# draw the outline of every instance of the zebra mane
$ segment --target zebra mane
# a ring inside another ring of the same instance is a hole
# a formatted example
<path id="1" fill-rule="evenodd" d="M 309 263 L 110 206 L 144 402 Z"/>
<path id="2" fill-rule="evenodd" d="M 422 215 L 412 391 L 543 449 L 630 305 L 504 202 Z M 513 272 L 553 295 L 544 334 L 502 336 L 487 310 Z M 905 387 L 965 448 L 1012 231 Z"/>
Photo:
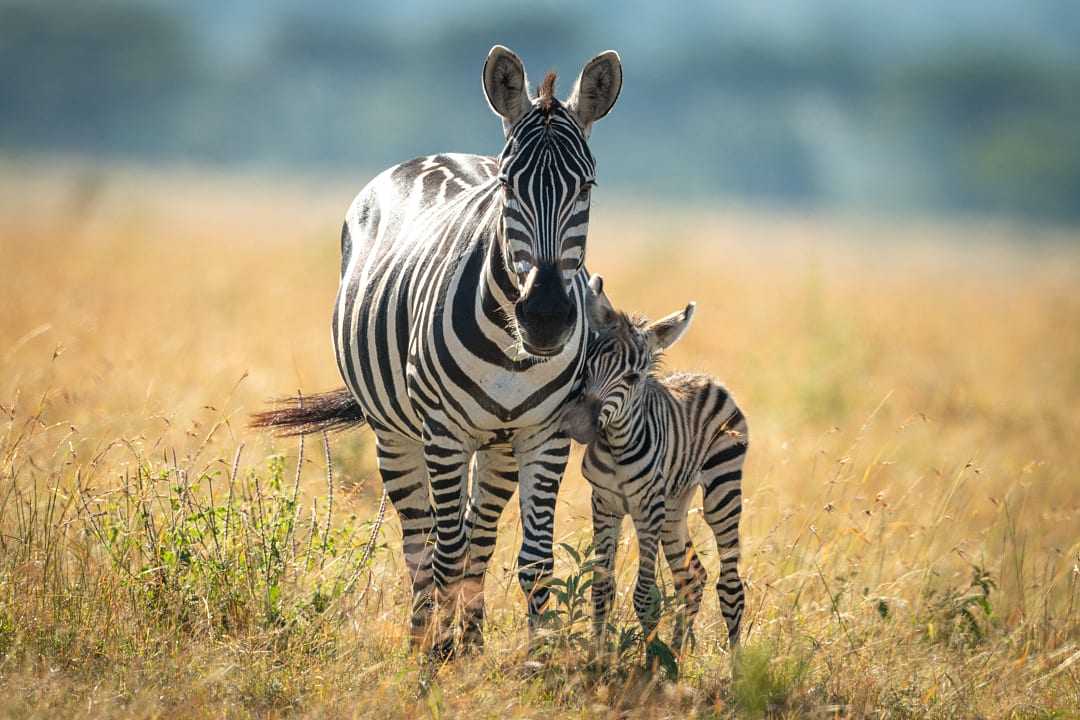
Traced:
<path id="1" fill-rule="evenodd" d="M 557 101 L 554 96 L 554 91 L 556 79 L 556 73 L 553 71 L 548 71 L 543 80 L 537 89 L 537 98 L 540 110 L 546 114 L 550 113 Z"/>
<path id="2" fill-rule="evenodd" d="M 619 342 L 629 344 L 639 344 L 643 342 L 642 332 L 649 322 L 648 318 L 640 313 L 615 310 L 611 320 L 602 327 L 597 329 L 598 336 L 613 338 Z"/>
<path id="3" fill-rule="evenodd" d="M 599 336 L 613 339 L 616 343 L 633 346 L 638 352 L 645 352 L 647 344 L 645 330 L 650 322 L 648 317 L 640 313 L 615 310 L 614 317 L 607 326 L 597 331 Z M 661 367 L 663 360 L 663 351 L 653 351 L 650 372 L 654 373 Z"/>

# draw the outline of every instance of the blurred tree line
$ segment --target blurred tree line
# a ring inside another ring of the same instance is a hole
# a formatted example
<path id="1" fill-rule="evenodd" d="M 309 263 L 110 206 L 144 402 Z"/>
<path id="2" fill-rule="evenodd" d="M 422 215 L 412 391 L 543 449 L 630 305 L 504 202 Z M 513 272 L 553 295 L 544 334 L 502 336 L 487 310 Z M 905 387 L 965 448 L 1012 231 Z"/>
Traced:
<path id="1" fill-rule="evenodd" d="M 485 52 L 498 41 L 522 54 L 535 80 L 550 66 L 562 70 L 561 93 L 565 96 L 582 62 L 597 51 L 613 46 L 623 54 L 627 81 L 615 113 L 593 133 L 602 185 L 694 201 L 725 194 L 751 202 L 943 212 L 991 212 L 1054 221 L 1080 221 L 1080 54 L 1034 40 L 1013 43 L 1007 21 L 993 33 L 924 43 L 911 53 L 890 52 L 836 21 L 827 31 L 798 36 L 730 28 L 716 12 L 679 19 L 646 13 L 614 24 L 607 18 L 619 5 L 479 8 L 473 3 L 431 19 L 422 10 L 342 12 L 242 2 L 228 15 L 198 1 L 186 7 L 160 2 L 3 2 L 0 9 L 0 149 L 7 154 L 68 153 L 158 161 L 355 170 L 358 179 L 393 162 L 434 151 L 497 152 L 502 137 L 480 91 L 479 75 Z M 1064 8 L 1059 21 L 1080 33 L 1080 13 Z"/>

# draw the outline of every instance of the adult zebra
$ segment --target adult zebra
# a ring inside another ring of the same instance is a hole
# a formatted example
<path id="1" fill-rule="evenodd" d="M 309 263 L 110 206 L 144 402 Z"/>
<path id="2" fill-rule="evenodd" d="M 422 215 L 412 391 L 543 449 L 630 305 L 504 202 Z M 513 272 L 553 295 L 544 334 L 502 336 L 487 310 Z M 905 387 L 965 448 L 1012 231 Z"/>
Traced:
<path id="1" fill-rule="evenodd" d="M 413 588 L 413 642 L 425 640 L 435 606 L 441 613 L 434 650 L 448 653 L 453 647 L 451 616 L 455 603 L 462 602 L 465 643 L 482 643 L 483 575 L 494 548 L 496 521 L 518 484 L 524 535 L 518 559 L 519 582 L 527 597 L 530 629 L 535 627 L 550 594 L 543 581 L 553 573 L 552 541 L 556 494 L 568 459 L 569 439 L 559 430 L 558 413 L 579 380 L 586 337 L 584 256 L 595 163 L 586 143 L 592 124 L 610 111 L 622 86 L 622 68 L 617 53 L 608 50 L 586 64 L 565 104 L 554 98 L 554 73 L 547 74 L 534 99 L 520 58 L 498 45 L 489 52 L 482 76 L 487 101 L 502 120 L 507 143 L 498 158 L 455 154 L 420 158 L 385 170 L 360 192 L 347 214 L 342 233 L 341 283 L 333 318 L 333 338 L 339 367 L 348 389 L 306 399 L 304 405 L 262 414 L 256 423 L 296 429 L 339 426 L 365 420 L 374 432 L 380 475 L 403 525 L 403 549 Z M 469 466 L 475 455 L 475 479 L 470 487 Z"/>

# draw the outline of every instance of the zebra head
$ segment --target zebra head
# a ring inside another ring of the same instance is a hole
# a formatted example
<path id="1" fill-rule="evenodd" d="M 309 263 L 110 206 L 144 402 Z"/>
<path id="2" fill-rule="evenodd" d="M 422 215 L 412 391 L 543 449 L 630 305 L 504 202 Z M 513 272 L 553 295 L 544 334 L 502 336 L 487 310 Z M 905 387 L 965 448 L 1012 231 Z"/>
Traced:
<path id="1" fill-rule="evenodd" d="M 690 326 L 696 305 L 692 301 L 684 309 L 651 323 L 642 316 L 623 313 L 614 309 L 603 290 L 602 278 L 595 274 L 589 281 L 588 316 L 590 327 L 582 393 L 564 411 L 561 422 L 563 430 L 574 439 L 584 443 L 590 442 L 609 427 L 625 427 L 629 419 L 638 411 L 643 389 L 659 364 L 663 352 L 681 338 Z"/>
<path id="2" fill-rule="evenodd" d="M 500 241 L 507 272 L 516 290 L 514 314 L 523 349 L 531 355 L 546 357 L 560 353 L 580 317 L 572 291 L 572 280 L 584 263 L 591 189 L 595 184 L 595 162 L 586 142 L 593 123 L 611 111 L 622 86 L 622 71 L 619 56 L 613 50 L 600 54 L 585 65 L 568 100 L 561 102 L 554 97 L 555 73 L 548 73 L 534 98 L 529 94 L 526 73 L 519 57 L 503 46 L 493 47 L 482 71 L 485 93 L 492 110 L 501 117 L 507 142 L 498 159 L 497 179 L 502 207 Z"/>

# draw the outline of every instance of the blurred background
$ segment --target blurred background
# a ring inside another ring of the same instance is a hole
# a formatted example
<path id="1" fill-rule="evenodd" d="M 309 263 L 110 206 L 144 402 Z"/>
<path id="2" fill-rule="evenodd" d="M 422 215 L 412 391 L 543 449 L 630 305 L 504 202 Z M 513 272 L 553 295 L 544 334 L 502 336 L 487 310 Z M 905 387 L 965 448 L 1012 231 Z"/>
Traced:
<path id="1" fill-rule="evenodd" d="M 206 518 L 244 519 L 230 541 L 266 540 L 263 491 L 297 504 L 282 512 L 333 552 L 375 515 L 381 491 L 369 432 L 332 438 L 333 473 L 311 437 L 302 463 L 295 443 L 250 430 L 247 418 L 271 397 L 340 386 L 328 328 L 339 277 L 340 222 L 351 197 L 387 165 L 432 152 L 498 153 L 504 138 L 480 88 L 487 50 L 500 42 L 522 55 L 534 83 L 554 67 L 564 98 L 585 61 L 608 47 L 621 52 L 626 78 L 618 105 L 591 135 L 601 185 L 594 191 L 587 258 L 618 306 L 659 317 L 698 300 L 693 330 L 666 355 L 665 366 L 717 375 L 739 399 L 753 436 L 744 483 L 742 566 L 749 590 L 748 641 L 765 661 L 768 705 L 787 717 L 1080 717 L 1080 291 L 1080 3 L 1075 0 L 780 0 L 732 2 L 284 2 L 280 0 L 0 0 L 0 697 L 16 718 L 230 716 L 416 717 L 416 667 L 404 652 L 408 594 L 396 513 L 390 513 L 363 611 L 305 634 L 282 633 L 281 618 L 315 618 L 342 558 L 277 565 L 189 559 Z M 521 531 L 517 503 L 510 503 L 489 575 L 487 653 L 442 676 L 447 717 L 602 716 L 606 696 L 571 673 L 556 694 L 514 671 L 525 618 L 514 566 Z M 699 624 L 701 645 L 678 685 L 635 716 L 730 716 L 720 614 L 710 590 Z M 591 539 L 589 494 L 576 445 L 556 511 L 556 538 L 580 549 Z M 99 507 L 171 526 L 164 536 L 118 521 L 104 534 Z M 626 619 L 635 553 L 628 549 L 618 569 Z M 206 488 L 218 512 L 175 513 Z M 133 511 L 129 478 L 159 511 Z M 126 559 L 133 542 L 147 548 L 144 565 Z M 696 539 L 712 536 L 695 512 L 690 517 Z M 569 554 L 557 553 L 559 578 L 573 571 Z M 159 582 L 166 548 L 174 579 Z"/>
<path id="2" fill-rule="evenodd" d="M 496 153 L 501 145 L 498 124 L 483 100 L 479 77 L 486 51 L 498 41 L 523 56 L 534 83 L 549 69 L 561 71 L 560 94 L 565 97 L 583 63 L 600 49 L 617 48 L 625 64 L 625 87 L 614 114 L 593 134 L 602 185 L 621 193 L 656 196 L 666 201 L 896 213 L 991 215 L 1058 224 L 1080 221 L 1080 5 L 1070 0 L 820 1 L 641 3 L 546 1 L 526 4 L 477 2 L 290 3 L 279 0 L 55 2 L 51 0 L 4 0 L 0 5 L 0 155 L 12 159 L 71 156 L 136 164 L 213 166 L 286 173 L 346 174 L 358 182 L 393 162 L 437 151 Z"/>

